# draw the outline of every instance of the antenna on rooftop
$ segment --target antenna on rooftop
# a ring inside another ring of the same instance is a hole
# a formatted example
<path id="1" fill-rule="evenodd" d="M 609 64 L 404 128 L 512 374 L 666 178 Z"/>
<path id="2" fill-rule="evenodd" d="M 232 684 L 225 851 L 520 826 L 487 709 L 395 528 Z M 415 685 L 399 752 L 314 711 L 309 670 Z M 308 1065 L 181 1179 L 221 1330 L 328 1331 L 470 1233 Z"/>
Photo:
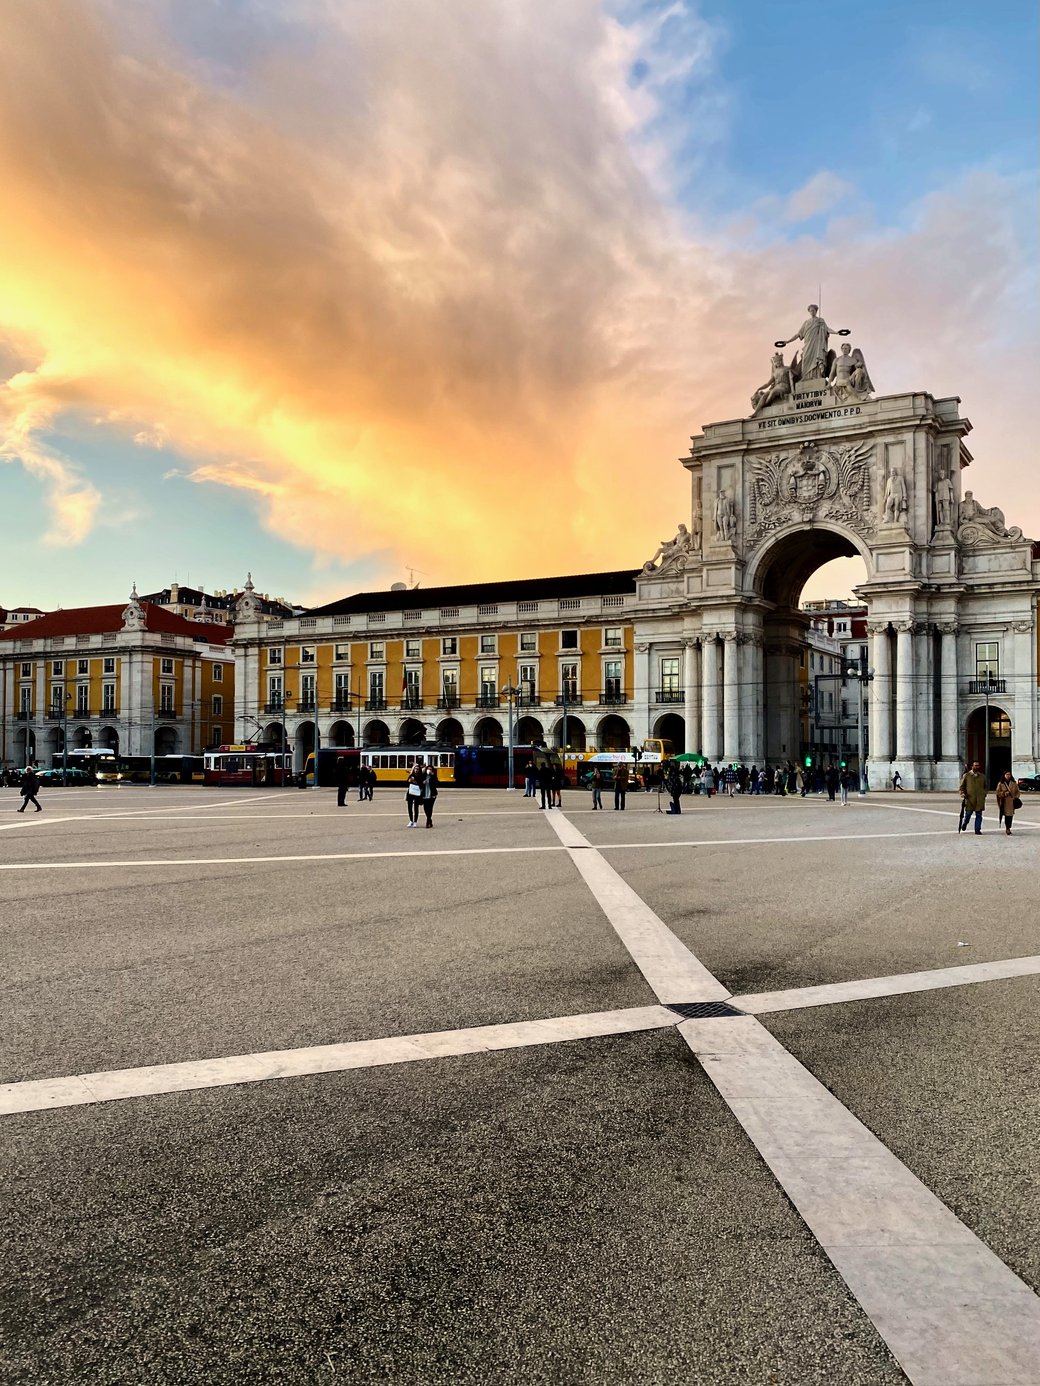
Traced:
<path id="1" fill-rule="evenodd" d="M 406 565 L 406 571 L 408 575 L 408 587 L 415 588 L 421 585 L 415 581 L 415 576 L 417 572 L 423 575 L 421 571 L 410 566 Z"/>

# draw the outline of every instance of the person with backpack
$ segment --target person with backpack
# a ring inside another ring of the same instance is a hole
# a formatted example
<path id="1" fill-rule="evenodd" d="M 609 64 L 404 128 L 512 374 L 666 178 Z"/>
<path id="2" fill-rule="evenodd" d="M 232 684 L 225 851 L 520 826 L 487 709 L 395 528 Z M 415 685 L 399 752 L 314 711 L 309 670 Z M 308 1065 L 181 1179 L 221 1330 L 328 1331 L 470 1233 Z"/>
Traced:
<path id="1" fill-rule="evenodd" d="M 41 784 L 34 767 L 28 766 L 21 779 L 20 792 L 22 799 L 22 806 L 16 811 L 23 814 L 29 802 L 34 803 L 36 812 L 41 812 L 41 807 L 36 796 Z"/>

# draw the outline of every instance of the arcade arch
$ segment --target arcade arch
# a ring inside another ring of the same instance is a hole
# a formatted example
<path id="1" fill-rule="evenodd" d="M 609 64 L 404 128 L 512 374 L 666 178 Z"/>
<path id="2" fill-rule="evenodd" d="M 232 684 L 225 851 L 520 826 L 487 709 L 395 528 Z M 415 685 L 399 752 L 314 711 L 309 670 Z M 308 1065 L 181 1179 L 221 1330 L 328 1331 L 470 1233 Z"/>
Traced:
<path id="1" fill-rule="evenodd" d="M 437 729 L 437 744 L 457 746 L 463 744 L 465 739 L 463 727 L 457 719 L 447 718 L 439 723 Z"/>
<path id="2" fill-rule="evenodd" d="M 344 720 L 338 720 L 330 726 L 328 736 L 328 744 L 332 747 L 342 748 L 354 746 L 354 730 L 352 724 Z"/>
<path id="3" fill-rule="evenodd" d="M 598 749 L 605 752 L 620 751 L 627 751 L 632 744 L 632 733 L 628 723 L 625 719 L 616 714 L 609 714 L 601 719 L 596 728 L 595 735 Z"/>

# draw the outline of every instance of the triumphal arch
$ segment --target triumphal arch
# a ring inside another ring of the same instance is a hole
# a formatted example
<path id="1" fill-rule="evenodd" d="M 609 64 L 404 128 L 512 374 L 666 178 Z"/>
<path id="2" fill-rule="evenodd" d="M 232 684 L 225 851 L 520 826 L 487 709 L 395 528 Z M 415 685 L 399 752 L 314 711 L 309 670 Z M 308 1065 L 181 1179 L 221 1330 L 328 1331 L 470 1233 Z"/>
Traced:
<path id="1" fill-rule="evenodd" d="M 873 784 L 885 783 L 897 768 L 907 788 L 952 788 L 971 749 L 970 728 L 982 705 L 1010 722 L 1013 766 L 1018 773 L 1037 774 L 1037 603 L 1040 592 L 1040 550 L 996 508 L 982 505 L 965 483 L 973 458 L 964 441 L 972 428 L 956 397 L 937 398 L 924 391 L 877 395 L 862 348 L 854 347 L 811 306 L 797 334 L 775 343 L 767 380 L 751 394 L 748 416 L 705 426 L 682 461 L 691 479 L 691 520 L 645 564 L 637 581 L 636 684 L 654 688 L 654 662 L 664 649 L 681 651 L 685 746 L 710 758 L 761 764 L 796 758 L 800 742 L 799 661 L 804 659 L 807 618 L 798 605 L 805 582 L 818 567 L 835 557 L 860 555 L 867 575 L 855 591 L 867 608 L 869 640 L 869 768 Z M 980 679 L 978 648 L 998 651 Z"/>

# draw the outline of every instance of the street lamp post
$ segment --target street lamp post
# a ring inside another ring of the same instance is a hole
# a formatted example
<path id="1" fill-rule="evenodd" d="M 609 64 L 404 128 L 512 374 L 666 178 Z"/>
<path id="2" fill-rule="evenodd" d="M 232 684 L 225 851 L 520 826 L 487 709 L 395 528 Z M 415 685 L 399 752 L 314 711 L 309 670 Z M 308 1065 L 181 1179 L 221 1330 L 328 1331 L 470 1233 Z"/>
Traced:
<path id="1" fill-rule="evenodd" d="M 67 777 L 68 765 L 68 705 L 70 696 L 66 688 L 64 696 L 63 717 L 63 730 L 62 783 L 63 787 L 67 787 L 68 781 Z"/>
<path id="2" fill-rule="evenodd" d="M 508 701 L 508 756 L 507 791 L 515 790 L 514 777 L 514 726 L 513 703 L 517 690 L 510 679 L 501 691 L 506 694 Z"/>

